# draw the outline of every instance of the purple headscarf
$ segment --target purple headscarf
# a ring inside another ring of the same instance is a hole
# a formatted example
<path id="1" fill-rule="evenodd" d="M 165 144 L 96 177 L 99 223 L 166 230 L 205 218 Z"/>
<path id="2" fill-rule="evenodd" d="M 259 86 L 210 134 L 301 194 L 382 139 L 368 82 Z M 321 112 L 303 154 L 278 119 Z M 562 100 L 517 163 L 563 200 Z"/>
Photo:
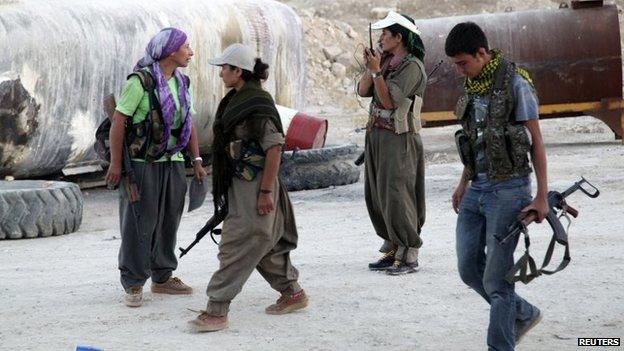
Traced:
<path id="1" fill-rule="evenodd" d="M 167 141 L 171 133 L 174 115 L 176 108 L 171 92 L 159 65 L 158 61 L 167 57 L 178 50 L 184 45 L 187 39 L 187 35 L 181 30 L 174 28 L 166 28 L 162 30 L 151 39 L 146 48 L 145 56 L 138 61 L 134 68 L 134 71 L 149 67 L 151 73 L 155 80 L 157 93 L 161 108 L 164 125 L 163 136 Z M 181 111 L 182 122 L 181 133 L 174 147 L 166 150 L 170 156 L 185 148 L 190 138 L 192 123 L 190 108 L 190 97 L 189 88 L 186 81 L 177 68 L 173 73 L 178 83 L 178 92 Z M 167 144 L 163 144 L 163 148 L 167 148 Z"/>

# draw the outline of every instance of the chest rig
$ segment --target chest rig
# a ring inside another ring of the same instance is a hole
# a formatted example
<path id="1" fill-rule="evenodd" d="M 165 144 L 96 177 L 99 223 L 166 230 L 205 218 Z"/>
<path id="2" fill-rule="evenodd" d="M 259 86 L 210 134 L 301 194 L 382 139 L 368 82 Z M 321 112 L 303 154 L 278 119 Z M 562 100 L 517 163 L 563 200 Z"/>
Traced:
<path id="1" fill-rule="evenodd" d="M 481 121 L 475 121 L 474 114 L 474 96 L 465 94 L 459 98 L 455 111 L 456 116 L 460 121 L 463 128 L 454 133 L 460 157 L 466 168 L 466 174 L 467 180 L 472 179 L 476 173 L 485 172 L 491 182 L 498 182 L 528 175 L 531 171 L 528 156 L 531 146 L 529 137 L 523 123 L 515 122 L 514 105 L 514 98 L 511 83 L 515 73 L 515 64 L 510 62 L 503 58 L 495 74 L 495 81 L 489 96 L 490 97 L 485 118 Z M 475 158 L 480 151 L 485 153 L 485 164 L 478 166 Z"/>

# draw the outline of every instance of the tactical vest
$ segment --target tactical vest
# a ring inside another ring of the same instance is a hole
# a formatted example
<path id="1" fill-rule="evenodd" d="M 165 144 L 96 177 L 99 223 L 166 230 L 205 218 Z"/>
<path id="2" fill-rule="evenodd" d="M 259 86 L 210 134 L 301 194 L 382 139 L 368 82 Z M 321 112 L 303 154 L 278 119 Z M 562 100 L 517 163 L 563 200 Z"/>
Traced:
<path id="1" fill-rule="evenodd" d="M 484 149 L 486 160 L 486 173 L 490 181 L 497 182 L 519 177 L 527 176 L 532 171 L 528 158 L 531 147 L 529 137 L 523 123 L 515 122 L 514 107 L 514 98 L 511 83 L 515 73 L 515 64 L 508 61 L 503 58 L 495 75 L 495 81 L 491 92 L 487 115 L 485 119 L 484 125 L 479 126 L 469 113 L 470 109 L 474 108 L 472 103 L 473 97 L 466 94 L 459 98 L 454 115 L 460 120 L 462 127 L 455 135 L 461 159 L 466 168 L 466 180 L 472 179 L 476 173 L 476 155 L 480 148 Z M 482 132 L 482 143 L 477 142 L 479 130 Z"/>
<path id="2" fill-rule="evenodd" d="M 374 126 L 375 116 L 383 117 L 388 120 L 396 134 L 401 134 L 409 132 L 414 133 L 419 133 L 422 128 L 421 113 L 424 92 L 427 84 L 427 78 L 424 65 L 421 61 L 411 54 L 408 54 L 397 70 L 388 73 L 384 72 L 384 79 L 391 79 L 395 76 L 401 73 L 405 65 L 413 62 L 418 65 L 422 73 L 422 77 L 421 81 L 416 89 L 416 94 L 405 98 L 396 102 L 397 106 L 392 110 L 387 110 L 376 107 L 376 101 L 371 101 L 368 126 Z"/>
<path id="3" fill-rule="evenodd" d="M 149 109 L 145 118 L 141 121 L 137 123 L 132 123 L 132 118 L 128 118 L 126 129 L 126 140 L 130 157 L 135 158 L 144 159 L 148 162 L 152 162 L 161 158 L 166 152 L 168 141 L 164 137 L 164 123 L 161 110 L 160 105 L 155 93 L 156 85 L 152 76 L 148 70 L 143 69 L 132 73 L 126 78 L 130 79 L 133 76 L 137 76 L 143 88 L 148 95 L 149 105 Z M 170 135 L 179 138 L 181 131 L 181 127 L 176 129 L 171 129 Z M 187 86 L 190 86 L 190 79 L 184 74 Z"/>

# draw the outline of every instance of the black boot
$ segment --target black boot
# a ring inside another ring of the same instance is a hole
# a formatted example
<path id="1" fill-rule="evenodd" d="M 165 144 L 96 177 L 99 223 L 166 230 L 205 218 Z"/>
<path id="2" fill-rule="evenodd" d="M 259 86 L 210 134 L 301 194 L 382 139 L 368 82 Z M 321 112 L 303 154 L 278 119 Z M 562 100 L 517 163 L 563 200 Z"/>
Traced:
<path id="1" fill-rule="evenodd" d="M 386 274 L 393 275 L 401 275 L 413 273 L 417 272 L 418 268 L 418 263 L 417 261 L 413 263 L 407 263 L 399 260 L 395 260 L 393 264 L 390 268 L 386 269 Z"/>
<path id="2" fill-rule="evenodd" d="M 394 260 L 394 256 L 395 252 L 396 251 L 392 250 L 390 252 L 386 253 L 377 261 L 369 264 L 368 266 L 370 270 L 374 271 L 378 271 L 385 270 L 392 267 Z"/>

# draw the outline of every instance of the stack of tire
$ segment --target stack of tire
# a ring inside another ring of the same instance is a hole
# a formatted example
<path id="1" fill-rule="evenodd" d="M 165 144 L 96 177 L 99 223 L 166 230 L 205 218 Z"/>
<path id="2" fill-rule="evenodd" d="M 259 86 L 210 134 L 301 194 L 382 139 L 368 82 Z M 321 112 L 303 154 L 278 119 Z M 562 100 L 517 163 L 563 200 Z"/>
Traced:
<path id="1" fill-rule="evenodd" d="M 73 183 L 52 181 L 18 180 L 20 181 L 0 181 L 0 239 L 14 239 L 44 237 L 66 234 L 76 231 L 81 226 L 83 209 L 83 199 L 79 186 Z"/>

